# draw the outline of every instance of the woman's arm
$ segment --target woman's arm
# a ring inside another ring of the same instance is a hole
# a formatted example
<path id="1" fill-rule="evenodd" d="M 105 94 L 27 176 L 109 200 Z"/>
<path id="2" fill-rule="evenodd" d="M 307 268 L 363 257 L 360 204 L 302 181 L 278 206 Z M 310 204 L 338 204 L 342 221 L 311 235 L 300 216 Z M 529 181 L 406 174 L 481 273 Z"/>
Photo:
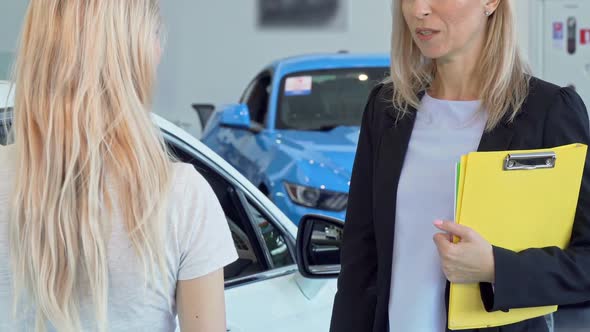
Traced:
<path id="1" fill-rule="evenodd" d="M 381 86 L 377 86 L 372 92 L 364 112 L 356 155 L 352 172 L 341 254 L 341 271 L 338 281 L 338 291 L 335 298 L 330 331 L 334 332 L 355 331 L 372 331 L 376 304 L 376 288 L 377 258 L 372 209 L 373 155 L 373 144 L 371 134 L 373 107 Z"/>
<path id="2" fill-rule="evenodd" d="M 223 268 L 212 273 L 195 279 L 178 281 L 176 295 L 177 309 L 179 318 L 180 328 L 181 332 L 199 332 L 203 331 L 220 332 L 226 332 L 226 326 Z"/>
<path id="3" fill-rule="evenodd" d="M 495 268 L 495 288 L 492 292 L 491 284 L 481 283 L 482 299 L 488 311 L 506 310 L 516 308 L 552 305 L 563 305 L 579 303 L 590 300 L 590 154 L 586 160 L 571 239 L 569 247 L 564 250 L 554 247 L 525 250 L 519 253 L 494 246 Z M 575 143 L 590 144 L 589 122 L 586 108 L 580 97 L 570 88 L 561 88 L 548 112 L 544 127 L 544 146 L 551 147 Z"/>
<path id="4" fill-rule="evenodd" d="M 191 164 L 176 164 L 177 171 L 182 173 L 177 175 L 185 183 L 184 190 L 176 189 L 176 194 L 173 198 L 178 199 L 181 203 L 178 210 L 180 217 L 179 223 L 176 229 L 180 251 L 179 255 L 176 290 L 177 311 L 182 332 L 190 331 L 226 332 L 224 289 L 224 278 L 223 267 L 234 261 L 238 258 L 226 217 L 215 193 L 204 177 L 197 172 Z"/>

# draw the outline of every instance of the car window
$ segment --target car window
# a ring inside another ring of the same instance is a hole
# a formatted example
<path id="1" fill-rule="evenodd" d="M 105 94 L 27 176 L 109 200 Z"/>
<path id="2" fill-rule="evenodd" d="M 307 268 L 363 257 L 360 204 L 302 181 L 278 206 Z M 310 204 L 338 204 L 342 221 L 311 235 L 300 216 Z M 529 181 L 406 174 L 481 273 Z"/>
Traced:
<path id="1" fill-rule="evenodd" d="M 259 245 L 256 235 L 251 228 L 249 221 L 244 219 L 244 213 L 240 211 L 240 201 L 236 196 L 236 192 L 232 185 L 214 170 L 209 167 L 194 156 L 173 144 L 168 143 L 169 150 L 179 161 L 192 164 L 203 177 L 208 181 L 221 205 L 223 210 L 239 257 L 238 260 L 224 268 L 225 281 L 240 278 L 265 271 L 267 267 L 264 254 Z"/>
<path id="2" fill-rule="evenodd" d="M 248 106 L 250 114 L 251 120 L 257 123 L 261 124 L 265 124 L 268 111 L 268 107 L 270 92 L 271 80 L 271 76 L 268 74 L 261 74 L 255 81 L 253 85 L 250 89 L 249 93 L 245 101 Z"/>
<path id="3" fill-rule="evenodd" d="M 300 72 L 289 75 L 282 79 L 276 122 L 276 129 L 311 130 L 330 130 L 339 126 L 360 126 L 363 111 L 370 92 L 374 86 L 386 78 L 389 68 L 385 67 L 364 68 L 325 70 L 306 72 Z"/>
<path id="4" fill-rule="evenodd" d="M 280 230 L 276 228 L 273 224 L 252 202 L 248 201 L 248 208 L 253 219 L 254 224 L 258 229 L 263 240 L 263 250 L 265 250 L 272 263 L 272 268 L 278 268 L 294 264 L 293 259 L 289 250 L 287 242 Z"/>
<path id="5" fill-rule="evenodd" d="M 245 102 L 249 99 L 252 92 L 252 91 L 257 83 L 257 79 L 255 79 L 251 81 L 246 88 L 240 99 L 240 103 L 247 103 Z"/>
<path id="6" fill-rule="evenodd" d="M 281 234 L 255 205 L 248 201 L 240 191 L 239 193 L 235 187 L 220 174 L 216 170 L 209 167 L 197 157 L 168 141 L 169 151 L 180 161 L 192 164 L 209 183 L 216 195 L 224 211 L 239 258 L 238 260 L 224 268 L 225 282 L 237 281 L 248 276 L 267 271 L 271 269 L 293 264 L 293 260 L 284 238 Z"/>

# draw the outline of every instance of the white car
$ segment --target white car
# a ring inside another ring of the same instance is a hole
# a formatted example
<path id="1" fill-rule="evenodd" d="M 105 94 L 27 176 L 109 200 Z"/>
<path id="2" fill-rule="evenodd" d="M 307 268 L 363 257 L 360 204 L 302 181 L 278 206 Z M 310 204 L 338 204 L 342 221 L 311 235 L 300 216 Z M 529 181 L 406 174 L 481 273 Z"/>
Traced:
<path id="1" fill-rule="evenodd" d="M 153 120 L 160 128 L 171 151 L 183 162 L 191 163 L 208 181 L 214 190 L 225 212 L 240 259 L 225 268 L 225 288 L 227 312 L 227 330 L 233 332 L 273 332 L 328 331 L 336 285 L 335 277 L 339 268 L 336 263 L 328 261 L 339 254 L 339 244 L 333 241 L 339 238 L 339 231 L 335 229 L 341 226 L 339 221 L 322 220 L 322 217 L 313 217 L 300 230 L 307 230 L 307 239 L 300 238 L 299 248 L 296 248 L 297 228 L 269 199 L 229 164 L 198 140 L 180 128 L 154 114 Z M 308 259 L 305 254 L 300 254 L 301 270 L 307 276 L 323 276 L 330 279 L 310 279 L 302 276 L 298 268 L 296 250 L 312 254 L 318 250 L 322 251 L 317 255 L 328 259 Z M 0 89 L 0 100 L 6 96 Z M 0 103 L 0 119 L 2 119 L 2 108 Z M 327 223 L 318 227 L 318 222 Z"/>
<path id="2" fill-rule="evenodd" d="M 213 188 L 225 212 L 239 256 L 239 260 L 225 268 L 226 301 L 227 305 L 228 331 L 237 332 L 260 332 L 273 331 L 298 332 L 302 331 L 319 332 L 328 331 L 336 285 L 335 280 L 308 279 L 302 276 L 296 263 L 296 248 L 297 228 L 266 196 L 230 165 L 198 140 L 181 129 L 154 114 L 154 121 L 161 129 L 170 148 L 181 161 L 192 163 L 208 181 Z M 326 229 L 326 233 L 333 232 L 333 229 Z M 318 275 L 322 271 L 311 271 Z"/>

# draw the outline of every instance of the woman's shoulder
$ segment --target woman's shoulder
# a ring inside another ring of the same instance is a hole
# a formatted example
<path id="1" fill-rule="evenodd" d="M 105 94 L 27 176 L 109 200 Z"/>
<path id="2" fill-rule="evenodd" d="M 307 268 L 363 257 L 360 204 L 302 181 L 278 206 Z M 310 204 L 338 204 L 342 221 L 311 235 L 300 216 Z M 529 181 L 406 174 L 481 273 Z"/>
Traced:
<path id="1" fill-rule="evenodd" d="M 539 99 L 550 98 L 557 95 L 562 88 L 556 84 L 546 81 L 534 76 L 530 76 L 529 81 L 529 96 L 528 94 L 529 99 L 534 98 L 541 98 Z"/>
<path id="2" fill-rule="evenodd" d="M 174 210 L 183 210 L 191 207 L 195 205 L 205 204 L 209 197 L 210 186 L 206 179 L 196 170 L 194 166 L 188 163 L 178 162 L 173 162 L 171 165 L 171 173 L 168 200 L 168 207 Z"/>
<path id="3" fill-rule="evenodd" d="M 561 100 L 570 101 L 578 99 L 581 101 L 581 98 L 575 90 L 575 88 L 570 86 L 566 87 L 562 87 L 558 85 L 541 79 L 537 77 L 531 76 L 529 83 L 529 92 L 527 101 L 531 101 L 535 100 L 545 104 Z"/>
<path id="4" fill-rule="evenodd" d="M 586 116 L 586 106 L 581 98 L 574 88 L 570 87 L 563 87 L 536 77 L 531 77 L 529 85 L 529 93 L 525 103 L 525 108 L 536 113 L 537 110 L 542 109 L 548 110 L 544 117 L 550 116 L 549 117 L 565 113 L 579 113 L 582 115 Z"/>
<path id="5" fill-rule="evenodd" d="M 578 93 L 571 87 L 562 87 L 535 77 L 530 77 L 529 94 L 522 108 L 522 112 L 523 116 L 515 123 L 524 125 L 518 128 L 531 128 L 530 124 L 535 124 L 534 128 L 541 128 L 543 132 L 543 141 L 546 146 L 555 146 L 579 142 L 587 142 L 589 133 L 588 128 L 590 127 L 587 110 L 585 105 Z M 528 129 L 522 132 L 529 133 Z"/>
<path id="6" fill-rule="evenodd" d="M 382 122 L 387 119 L 391 118 L 392 114 L 394 114 L 395 110 L 393 103 L 393 83 L 389 82 L 381 82 L 374 87 L 371 92 L 368 99 L 367 104 L 366 110 L 371 112 L 370 117 L 373 121 L 372 122 L 377 124 Z"/>
<path id="7" fill-rule="evenodd" d="M 197 216 L 205 212 L 209 208 L 218 204 L 217 197 L 212 187 L 207 180 L 192 164 L 180 162 L 173 162 L 171 165 L 172 173 L 168 198 L 168 207 L 170 215 L 178 218 L 177 222 L 182 224 L 191 223 Z M 191 227 L 186 225 L 180 227 Z"/>
<path id="8" fill-rule="evenodd" d="M 395 106 L 394 99 L 394 84 L 389 80 L 384 82 L 383 82 L 374 87 L 369 98 L 366 111 L 371 112 L 367 117 L 370 122 L 371 127 L 376 134 L 388 128 L 396 128 L 401 124 L 407 123 L 412 120 L 415 114 L 415 109 L 409 106 L 405 111 Z M 423 93 L 417 93 L 418 100 L 422 98 Z"/>
<path id="9" fill-rule="evenodd" d="M 171 179 L 172 192 L 183 195 L 192 194 L 196 191 L 197 192 L 204 187 L 209 187 L 209 184 L 203 176 L 192 164 L 181 162 L 173 162 L 171 165 L 172 174 Z"/>
<path id="10" fill-rule="evenodd" d="M 394 89 L 393 83 L 389 81 L 385 81 L 378 84 L 374 87 L 371 93 L 371 97 L 373 97 L 374 106 L 381 108 L 389 107 L 393 105 L 392 101 Z"/>

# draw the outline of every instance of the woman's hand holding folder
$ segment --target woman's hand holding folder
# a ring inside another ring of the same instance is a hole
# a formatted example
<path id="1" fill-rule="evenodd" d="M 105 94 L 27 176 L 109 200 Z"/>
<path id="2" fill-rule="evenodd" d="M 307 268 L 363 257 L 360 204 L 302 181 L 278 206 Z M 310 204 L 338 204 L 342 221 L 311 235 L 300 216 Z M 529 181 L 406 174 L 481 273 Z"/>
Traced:
<path id="1" fill-rule="evenodd" d="M 492 245 L 479 234 L 471 228 L 457 224 L 453 222 L 437 220 L 433 223 L 437 228 L 447 233 L 437 233 L 434 237 L 434 241 L 437 247 L 441 261 L 443 271 L 448 280 L 453 283 L 463 284 L 485 282 L 494 283 L 495 267 Z M 460 238 L 459 242 L 453 243 L 453 236 Z"/>

